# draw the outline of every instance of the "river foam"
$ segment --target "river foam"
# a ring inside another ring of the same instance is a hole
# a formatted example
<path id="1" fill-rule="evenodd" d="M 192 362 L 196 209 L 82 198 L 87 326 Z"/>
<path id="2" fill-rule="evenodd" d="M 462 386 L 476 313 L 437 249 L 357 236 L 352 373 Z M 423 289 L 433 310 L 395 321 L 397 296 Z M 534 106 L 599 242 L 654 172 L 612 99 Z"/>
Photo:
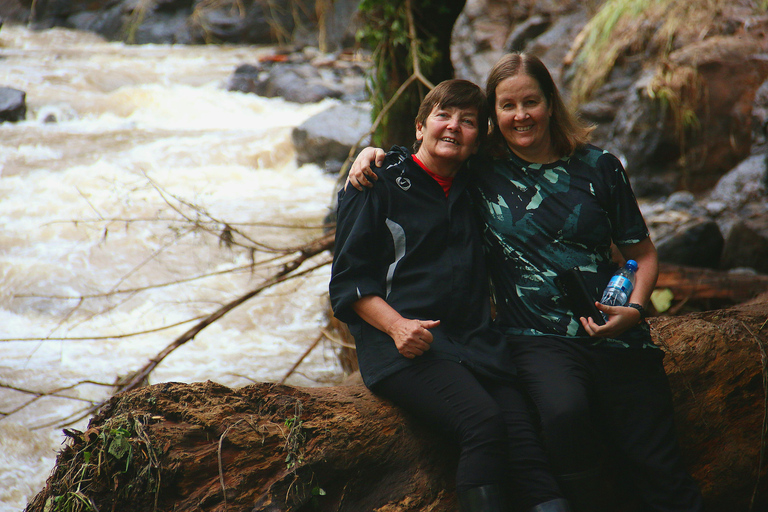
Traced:
<path id="1" fill-rule="evenodd" d="M 255 253 L 220 242 L 224 222 L 247 232 L 252 240 L 277 248 L 292 247 L 318 236 L 336 181 L 311 164 L 297 169 L 290 137 L 292 128 L 334 102 L 302 105 L 225 90 L 226 81 L 237 65 L 254 60 L 271 49 L 250 47 L 131 46 L 103 41 L 93 35 L 59 29 L 37 32 L 5 25 L 0 32 L 0 84 L 27 91 L 28 120 L 0 125 L 0 321 L 0 384 L 47 394 L 87 379 L 106 384 L 142 366 L 192 324 L 155 332 L 149 331 L 204 315 L 258 285 L 272 269 L 248 269 L 251 260 L 266 261 L 272 256 L 266 249 Z M 258 381 L 279 381 L 325 324 L 328 266 L 302 278 L 274 287 L 224 317 L 168 357 L 151 375 L 150 382 L 211 380 L 235 387 Z M 29 404 L 0 421 L 0 512 L 19 510 L 41 489 L 62 440 L 61 419 L 110 393 L 107 387 L 90 383 L 59 392 L 71 398 L 40 397 L 0 388 L 0 413 Z M 343 375 L 328 347 L 316 350 L 287 383 L 310 386 L 337 382 Z M 116 336 L 144 331 L 148 333 L 124 338 Z M 243 271 L 216 274 L 239 266 Z M 84 429 L 85 419 L 71 426 Z"/>

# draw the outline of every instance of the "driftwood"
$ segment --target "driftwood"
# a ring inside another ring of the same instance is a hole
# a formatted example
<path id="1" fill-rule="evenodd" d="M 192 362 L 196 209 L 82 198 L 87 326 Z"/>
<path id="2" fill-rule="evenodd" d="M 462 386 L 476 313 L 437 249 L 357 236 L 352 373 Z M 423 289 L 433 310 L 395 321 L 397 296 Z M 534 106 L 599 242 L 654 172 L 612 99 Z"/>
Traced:
<path id="1" fill-rule="evenodd" d="M 768 275 L 759 275 L 744 273 L 736 273 L 689 266 L 683 266 L 662 262 L 659 267 L 659 275 L 655 289 L 670 289 L 677 308 L 686 304 L 699 305 L 701 309 L 718 309 L 742 303 L 768 291 Z"/>
<path id="2" fill-rule="evenodd" d="M 354 511 L 404 512 L 456 510 L 453 482 L 456 451 L 446 440 L 423 429 L 390 404 L 371 395 L 364 387 L 300 388 L 262 383 L 234 390 L 209 382 L 193 384 L 163 383 L 122 393 L 111 399 L 91 422 L 87 432 L 66 431 L 69 438 L 44 489 L 29 504 L 26 511 L 63 510 L 138 511 Z M 725 310 L 650 319 L 656 339 L 669 351 L 666 364 L 675 397 L 678 424 L 685 459 L 702 488 L 709 511 L 768 511 L 768 487 L 766 439 L 768 374 L 766 356 L 768 345 L 768 294 L 760 300 Z"/>

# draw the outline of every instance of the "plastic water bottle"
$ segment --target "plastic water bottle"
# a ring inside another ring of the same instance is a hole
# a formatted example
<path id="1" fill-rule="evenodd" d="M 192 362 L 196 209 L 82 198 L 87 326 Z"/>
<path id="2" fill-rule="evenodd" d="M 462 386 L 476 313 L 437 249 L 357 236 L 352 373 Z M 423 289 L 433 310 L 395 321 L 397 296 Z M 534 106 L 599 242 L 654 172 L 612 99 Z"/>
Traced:
<path id="1" fill-rule="evenodd" d="M 628 260 L 623 268 L 619 269 L 611 278 L 603 293 L 600 303 L 610 306 L 623 306 L 627 304 L 630 296 L 634 287 L 638 265 L 635 260 Z M 603 315 L 607 322 L 607 316 L 604 312 Z"/>

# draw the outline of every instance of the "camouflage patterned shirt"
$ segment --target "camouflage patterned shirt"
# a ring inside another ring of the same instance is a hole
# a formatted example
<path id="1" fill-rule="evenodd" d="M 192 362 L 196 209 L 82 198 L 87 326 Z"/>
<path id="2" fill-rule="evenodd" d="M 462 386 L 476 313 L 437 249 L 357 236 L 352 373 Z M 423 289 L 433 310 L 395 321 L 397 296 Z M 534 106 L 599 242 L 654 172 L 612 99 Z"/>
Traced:
<path id="1" fill-rule="evenodd" d="M 611 240 L 618 246 L 637 243 L 647 238 L 649 234 L 623 166 L 615 156 L 589 144 L 570 156 L 549 164 L 530 164 L 510 152 L 508 158 L 493 159 L 474 157 L 470 162 L 476 185 L 474 199 L 485 223 L 484 234 L 497 309 L 497 323 L 507 334 L 582 337 L 585 343 L 637 348 L 652 346 L 648 325 L 644 322 L 615 339 L 590 338 L 567 306 L 555 280 L 560 271 L 575 267 L 581 270 L 594 297 L 598 300 L 610 277 L 618 267 L 611 260 Z"/>

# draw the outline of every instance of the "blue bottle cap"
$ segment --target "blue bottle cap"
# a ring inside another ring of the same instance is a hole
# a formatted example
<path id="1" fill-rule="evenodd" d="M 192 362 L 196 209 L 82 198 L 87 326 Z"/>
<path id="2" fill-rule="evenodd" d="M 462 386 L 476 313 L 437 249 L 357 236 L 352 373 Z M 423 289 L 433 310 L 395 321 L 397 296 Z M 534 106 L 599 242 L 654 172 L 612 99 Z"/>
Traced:
<path id="1" fill-rule="evenodd" d="M 638 264 L 635 260 L 629 259 L 631 260 L 627 260 L 625 267 L 633 272 L 636 272 L 638 268 Z"/>

